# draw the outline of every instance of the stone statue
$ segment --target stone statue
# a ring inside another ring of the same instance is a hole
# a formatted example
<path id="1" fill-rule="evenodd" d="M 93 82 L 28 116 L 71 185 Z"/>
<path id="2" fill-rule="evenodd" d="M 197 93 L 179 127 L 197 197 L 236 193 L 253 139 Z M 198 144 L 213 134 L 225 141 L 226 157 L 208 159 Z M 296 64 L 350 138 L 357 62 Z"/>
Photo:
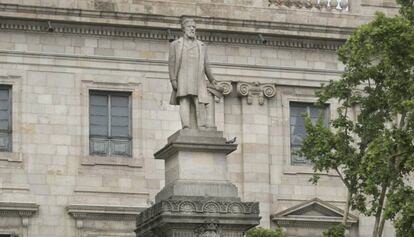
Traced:
<path id="1" fill-rule="evenodd" d="M 187 18 L 182 21 L 182 28 L 184 32 L 184 36 L 171 43 L 169 51 L 169 75 L 173 89 L 171 96 L 170 104 L 175 105 L 180 105 L 180 116 L 183 129 L 204 129 L 215 128 L 214 119 L 214 103 L 214 96 L 219 96 L 222 89 L 218 85 L 211 71 L 207 55 L 207 48 L 204 43 L 196 39 L 196 25 L 193 19 Z"/>

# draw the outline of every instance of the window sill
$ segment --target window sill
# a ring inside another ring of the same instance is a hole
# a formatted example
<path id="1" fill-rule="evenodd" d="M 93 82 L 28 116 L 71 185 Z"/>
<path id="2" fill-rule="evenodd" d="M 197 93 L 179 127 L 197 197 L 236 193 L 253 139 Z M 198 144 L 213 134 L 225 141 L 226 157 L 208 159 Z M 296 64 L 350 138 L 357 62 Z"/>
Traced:
<path id="1" fill-rule="evenodd" d="M 99 156 L 94 156 L 90 155 L 88 156 L 84 156 L 82 159 L 81 164 L 85 166 L 94 166 L 98 165 L 109 166 L 125 166 L 135 168 L 141 168 L 143 167 L 143 163 L 142 159 L 140 159 L 132 157 L 121 157 L 113 156 L 109 157 Z"/>
<path id="2" fill-rule="evenodd" d="M 20 152 L 11 152 L 3 151 L 5 152 L 0 152 L 0 161 L 16 162 L 20 162 L 19 163 L 23 162 L 23 154 Z"/>
<path id="3" fill-rule="evenodd" d="M 288 175 L 313 175 L 314 173 L 314 172 L 311 165 L 299 165 L 295 166 L 291 165 L 289 166 L 285 166 L 284 169 L 283 174 Z M 331 171 L 327 173 L 318 173 L 323 176 L 328 176 L 339 177 L 339 176 L 336 172 L 332 171 Z"/>

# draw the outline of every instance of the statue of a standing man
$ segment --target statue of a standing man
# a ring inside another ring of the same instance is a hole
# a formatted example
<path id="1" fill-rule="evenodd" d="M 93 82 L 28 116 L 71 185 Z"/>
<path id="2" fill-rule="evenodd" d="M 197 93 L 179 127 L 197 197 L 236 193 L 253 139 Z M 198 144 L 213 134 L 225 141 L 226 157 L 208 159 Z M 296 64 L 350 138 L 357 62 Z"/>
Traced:
<path id="1" fill-rule="evenodd" d="M 182 21 L 182 28 L 184 32 L 184 36 L 171 43 L 169 53 L 169 75 L 173 89 L 171 97 L 170 104 L 175 105 L 180 105 L 180 114 L 183 129 L 193 128 L 202 129 L 206 129 L 211 126 L 207 121 L 207 112 L 208 104 L 211 103 L 211 96 L 207 89 L 208 79 L 212 86 L 216 87 L 216 81 L 211 71 L 207 56 L 206 47 L 203 42 L 196 39 L 196 25 L 193 19 L 187 18 Z"/>

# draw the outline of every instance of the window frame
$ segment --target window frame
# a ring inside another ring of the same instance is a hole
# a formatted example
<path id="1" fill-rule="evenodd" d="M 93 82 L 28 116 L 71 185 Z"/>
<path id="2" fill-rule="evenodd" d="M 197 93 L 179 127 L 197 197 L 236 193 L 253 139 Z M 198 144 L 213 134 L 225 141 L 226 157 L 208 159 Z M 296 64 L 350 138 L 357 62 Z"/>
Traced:
<path id="1" fill-rule="evenodd" d="M 13 119 L 12 114 L 13 116 L 13 110 L 12 85 L 2 84 L 0 84 L 0 90 L 8 90 L 8 126 L 7 130 L 4 130 L 0 129 L 0 135 L 7 134 L 8 138 L 8 146 L 5 148 L 4 148 L 0 146 L 0 152 L 12 152 L 13 148 Z"/>
<path id="2" fill-rule="evenodd" d="M 93 156 L 112 157 L 122 157 L 129 158 L 133 157 L 133 146 L 132 125 L 133 121 L 132 114 L 132 91 L 115 91 L 109 90 L 89 89 L 89 95 L 88 93 L 89 101 L 88 105 L 89 109 L 88 117 L 89 133 L 89 155 Z M 128 137 L 114 136 L 116 137 L 111 136 L 112 129 L 111 118 L 111 110 L 112 96 L 123 96 L 128 97 Z M 108 112 L 107 117 L 108 121 L 107 132 L 108 136 L 96 135 L 91 135 L 91 96 L 98 95 L 107 96 L 108 100 L 107 107 Z M 111 146 L 115 144 L 111 143 L 114 141 L 128 141 L 128 146 L 129 146 L 127 154 L 125 155 L 110 152 L 112 151 Z M 93 140 L 107 140 L 108 142 L 107 153 L 94 152 L 92 148 L 93 144 Z"/>

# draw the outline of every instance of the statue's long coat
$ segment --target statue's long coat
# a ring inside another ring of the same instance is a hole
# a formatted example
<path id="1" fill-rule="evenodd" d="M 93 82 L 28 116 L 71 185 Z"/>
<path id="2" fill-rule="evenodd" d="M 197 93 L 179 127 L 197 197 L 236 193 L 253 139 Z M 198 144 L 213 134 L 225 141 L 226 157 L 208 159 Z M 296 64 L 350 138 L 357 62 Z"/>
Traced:
<path id="1" fill-rule="evenodd" d="M 206 47 L 202 41 L 196 40 L 197 44 L 199 56 L 197 78 L 178 78 L 179 76 L 180 67 L 181 67 L 184 42 L 184 38 L 180 38 L 177 40 L 172 42 L 170 46 L 169 53 L 169 74 L 170 80 L 177 80 L 177 90 L 173 90 L 171 95 L 170 104 L 175 105 L 179 104 L 178 98 L 182 96 L 186 96 L 185 92 L 183 93 L 186 83 L 194 83 L 194 80 L 197 80 L 198 90 L 197 88 L 198 95 L 198 99 L 200 103 L 209 103 L 209 96 L 207 92 L 207 84 L 206 77 L 213 81 L 213 78 L 209 64 L 207 58 Z"/>

